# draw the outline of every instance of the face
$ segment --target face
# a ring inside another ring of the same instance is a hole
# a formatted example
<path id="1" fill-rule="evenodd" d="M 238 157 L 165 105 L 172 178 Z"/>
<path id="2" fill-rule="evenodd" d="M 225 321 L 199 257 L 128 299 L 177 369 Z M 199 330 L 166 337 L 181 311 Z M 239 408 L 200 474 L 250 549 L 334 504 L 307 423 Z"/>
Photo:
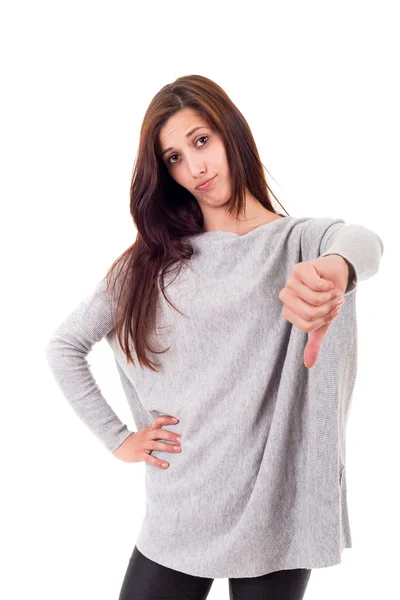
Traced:
<path id="1" fill-rule="evenodd" d="M 221 206 L 228 201 L 231 191 L 231 187 L 228 164 L 223 139 L 219 133 L 211 128 L 205 119 L 192 109 L 183 109 L 168 119 L 160 131 L 159 137 L 162 159 L 168 171 L 173 179 L 192 194 L 203 208 L 215 206 Z M 210 178 L 214 178 L 210 186 L 203 190 L 197 188 L 201 183 Z"/>

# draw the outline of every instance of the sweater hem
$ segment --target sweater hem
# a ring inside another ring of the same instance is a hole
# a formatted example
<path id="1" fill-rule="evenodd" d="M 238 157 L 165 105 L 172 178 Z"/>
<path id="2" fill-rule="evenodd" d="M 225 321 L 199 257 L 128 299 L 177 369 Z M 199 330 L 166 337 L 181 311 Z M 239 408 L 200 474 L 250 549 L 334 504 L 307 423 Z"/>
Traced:
<path id="1" fill-rule="evenodd" d="M 309 559 L 299 560 L 295 562 L 290 560 L 284 561 L 278 566 L 273 567 L 269 566 L 266 561 L 263 567 L 254 565 L 248 568 L 242 567 L 236 570 L 234 569 L 215 568 L 207 572 L 201 569 L 195 568 L 188 568 L 172 558 L 170 554 L 167 558 L 161 554 L 155 554 L 152 549 L 148 548 L 143 540 L 138 539 L 136 543 L 137 549 L 148 559 L 164 567 L 178 571 L 182 573 L 197 577 L 216 579 L 235 578 L 248 578 L 259 577 L 279 570 L 304 569 L 327 568 L 341 564 L 342 560 L 342 553 L 344 549 L 352 549 L 351 545 L 346 544 L 339 552 L 330 559 L 318 560 L 314 561 Z"/>

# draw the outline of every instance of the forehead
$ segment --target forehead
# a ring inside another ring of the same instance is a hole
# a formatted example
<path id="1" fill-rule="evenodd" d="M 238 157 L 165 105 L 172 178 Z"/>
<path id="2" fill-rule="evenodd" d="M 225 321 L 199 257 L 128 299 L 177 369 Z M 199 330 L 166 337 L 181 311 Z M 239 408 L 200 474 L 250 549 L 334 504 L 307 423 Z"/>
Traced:
<path id="1" fill-rule="evenodd" d="M 160 130 L 160 144 L 163 146 L 174 137 L 184 135 L 194 127 L 199 126 L 208 126 L 207 121 L 198 113 L 192 109 L 187 108 L 179 111 L 170 117 L 162 127 Z"/>

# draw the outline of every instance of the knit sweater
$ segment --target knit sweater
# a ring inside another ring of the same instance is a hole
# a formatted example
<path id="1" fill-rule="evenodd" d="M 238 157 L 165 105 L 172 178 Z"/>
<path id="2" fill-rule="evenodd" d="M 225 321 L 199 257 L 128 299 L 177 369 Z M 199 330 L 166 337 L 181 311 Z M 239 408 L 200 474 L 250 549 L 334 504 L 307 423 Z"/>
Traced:
<path id="1" fill-rule="evenodd" d="M 173 415 L 181 421 L 164 427 L 183 436 L 181 454 L 153 450 L 151 455 L 167 461 L 170 466 L 164 469 L 145 463 L 146 511 L 135 546 L 147 557 L 162 565 L 192 575 L 211 578 L 252 577 L 283 569 L 328 567 L 340 563 L 342 550 L 352 546 L 347 499 L 346 462 L 346 427 L 357 370 L 356 293 L 360 282 L 376 274 L 384 247 L 380 236 L 362 225 L 346 224 L 343 219 L 284 216 L 242 235 L 225 231 L 209 231 L 187 237 L 195 252 L 179 273 L 170 275 L 166 294 L 183 315 L 173 310 L 159 291 L 157 302 L 157 332 L 150 332 L 150 346 L 169 351 L 155 355 L 162 367 L 158 372 L 128 364 L 112 328 L 113 305 L 105 291 L 104 279 L 64 319 L 51 336 L 46 349 L 47 361 L 63 394 L 76 413 L 110 453 L 132 433 L 106 402 L 85 358 L 94 344 L 105 338 L 113 350 L 116 366 L 137 430 L 151 424 L 158 415 Z M 354 278 L 349 281 L 340 315 L 333 322 L 324 337 L 315 367 L 308 369 L 303 362 L 303 352 L 309 336 L 284 318 L 279 294 L 296 263 L 331 254 L 341 254 L 354 268 Z"/>

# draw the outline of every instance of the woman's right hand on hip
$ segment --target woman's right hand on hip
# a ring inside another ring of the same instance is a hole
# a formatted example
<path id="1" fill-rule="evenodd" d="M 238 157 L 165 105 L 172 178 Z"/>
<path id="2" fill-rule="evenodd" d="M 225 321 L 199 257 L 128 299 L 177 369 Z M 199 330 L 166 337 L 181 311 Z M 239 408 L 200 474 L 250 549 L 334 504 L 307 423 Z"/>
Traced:
<path id="1" fill-rule="evenodd" d="M 170 464 L 151 455 L 152 450 L 157 450 L 167 452 L 179 453 L 181 450 L 180 434 L 161 428 L 164 425 L 176 424 L 174 417 L 168 416 L 158 416 L 153 423 L 128 436 L 120 446 L 112 452 L 115 457 L 125 462 L 139 462 L 143 461 L 159 468 L 167 468 Z M 171 444 L 158 441 L 159 439 L 168 440 L 176 444 Z"/>

